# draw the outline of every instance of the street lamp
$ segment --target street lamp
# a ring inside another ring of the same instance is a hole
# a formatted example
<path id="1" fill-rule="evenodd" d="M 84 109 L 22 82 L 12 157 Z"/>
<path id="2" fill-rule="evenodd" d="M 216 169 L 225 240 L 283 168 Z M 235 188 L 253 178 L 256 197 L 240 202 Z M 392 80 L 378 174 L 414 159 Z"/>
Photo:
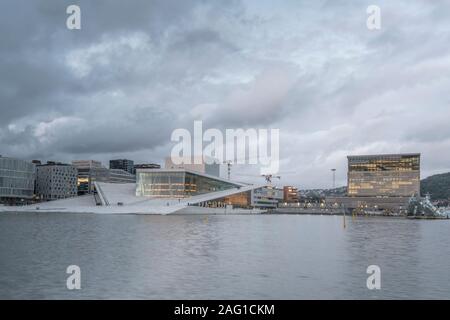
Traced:
<path id="1" fill-rule="evenodd" d="M 337 188 L 336 187 L 335 181 L 336 179 L 335 173 L 336 175 L 336 170 L 337 169 L 333 168 L 330 170 L 332 171 L 333 181 L 333 189 Z"/>

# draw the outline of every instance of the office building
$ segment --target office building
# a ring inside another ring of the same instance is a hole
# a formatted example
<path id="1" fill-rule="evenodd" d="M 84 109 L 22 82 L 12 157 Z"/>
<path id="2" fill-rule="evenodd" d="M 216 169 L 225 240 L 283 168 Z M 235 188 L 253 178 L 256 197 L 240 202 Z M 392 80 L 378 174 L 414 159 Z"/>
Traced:
<path id="1" fill-rule="evenodd" d="M 0 156 L 0 203 L 8 205 L 26 204 L 32 201 L 34 194 L 34 190 L 36 169 L 35 165 L 29 162 L 17 159 L 4 157 Z"/>
<path id="2" fill-rule="evenodd" d="M 75 166 L 67 164 L 49 162 L 46 164 L 36 166 L 36 195 L 39 199 L 48 201 L 52 200 L 63 199 L 77 196 L 77 185 L 78 171 Z"/>
<path id="3" fill-rule="evenodd" d="M 399 154 L 377 155 L 355 156 L 348 156 L 348 188 L 347 193 L 349 197 L 410 197 L 415 194 L 419 195 L 420 189 L 420 154 Z"/>
<path id="4" fill-rule="evenodd" d="M 124 159 L 118 159 L 114 160 L 110 160 L 110 169 L 118 169 L 123 170 L 131 174 L 134 174 L 134 163 L 132 160 Z"/>

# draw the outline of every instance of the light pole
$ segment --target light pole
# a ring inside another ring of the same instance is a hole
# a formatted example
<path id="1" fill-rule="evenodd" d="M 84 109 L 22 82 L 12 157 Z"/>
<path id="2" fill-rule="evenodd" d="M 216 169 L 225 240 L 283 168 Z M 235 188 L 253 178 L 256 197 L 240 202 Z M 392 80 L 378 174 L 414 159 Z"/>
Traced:
<path id="1" fill-rule="evenodd" d="M 330 170 L 332 171 L 333 181 L 333 189 L 337 188 L 336 187 L 336 170 L 337 169 L 333 168 Z"/>

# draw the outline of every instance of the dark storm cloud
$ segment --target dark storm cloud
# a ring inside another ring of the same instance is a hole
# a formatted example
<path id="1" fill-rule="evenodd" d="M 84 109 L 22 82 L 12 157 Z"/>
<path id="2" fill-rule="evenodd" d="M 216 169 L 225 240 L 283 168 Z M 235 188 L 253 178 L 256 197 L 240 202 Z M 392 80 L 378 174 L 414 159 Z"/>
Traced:
<path id="1" fill-rule="evenodd" d="M 28 158 L 38 158 L 68 161 L 75 158 L 96 158 L 104 161 L 112 157 L 129 157 L 139 161 L 157 161 L 170 153 L 170 133 L 177 128 L 192 129 L 193 120 L 204 120 L 205 127 L 228 128 L 279 128 L 281 132 L 282 171 L 296 171 L 294 175 L 285 175 L 282 182 L 307 187 L 328 186 L 330 168 L 338 168 L 338 180 L 345 182 L 345 155 L 361 153 L 423 152 L 424 175 L 450 169 L 450 133 L 445 122 L 450 116 L 449 100 L 450 32 L 450 3 L 446 1 L 377 1 L 382 11 L 382 29 L 370 32 L 366 27 L 366 9 L 373 1 L 205 1 L 201 0 L 179 1 L 58 1 L 2 1 L 0 15 L 0 154 Z M 67 31 L 65 9 L 70 4 L 80 4 L 82 12 L 82 30 Z"/>

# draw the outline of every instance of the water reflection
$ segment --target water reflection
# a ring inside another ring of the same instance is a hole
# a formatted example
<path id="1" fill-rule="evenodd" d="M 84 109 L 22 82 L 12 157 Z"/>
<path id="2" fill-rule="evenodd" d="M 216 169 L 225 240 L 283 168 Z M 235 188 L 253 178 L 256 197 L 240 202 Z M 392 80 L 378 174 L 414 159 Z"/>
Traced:
<path id="1" fill-rule="evenodd" d="M 208 299 L 304 299 L 399 298 L 450 298 L 449 255 L 450 225 L 447 221 L 421 221 L 386 218 L 366 218 L 348 219 L 347 228 L 343 230 L 342 217 L 284 215 L 236 216 L 158 216 L 39 214 L 30 215 L 4 214 L 0 215 L 0 298 L 23 298 L 44 299 L 67 298 Z M 66 266 L 77 263 L 81 268 L 83 288 L 79 291 L 70 291 L 65 288 Z M 372 264 L 380 265 L 382 274 L 382 290 L 369 291 L 366 287 L 366 267 Z"/>

